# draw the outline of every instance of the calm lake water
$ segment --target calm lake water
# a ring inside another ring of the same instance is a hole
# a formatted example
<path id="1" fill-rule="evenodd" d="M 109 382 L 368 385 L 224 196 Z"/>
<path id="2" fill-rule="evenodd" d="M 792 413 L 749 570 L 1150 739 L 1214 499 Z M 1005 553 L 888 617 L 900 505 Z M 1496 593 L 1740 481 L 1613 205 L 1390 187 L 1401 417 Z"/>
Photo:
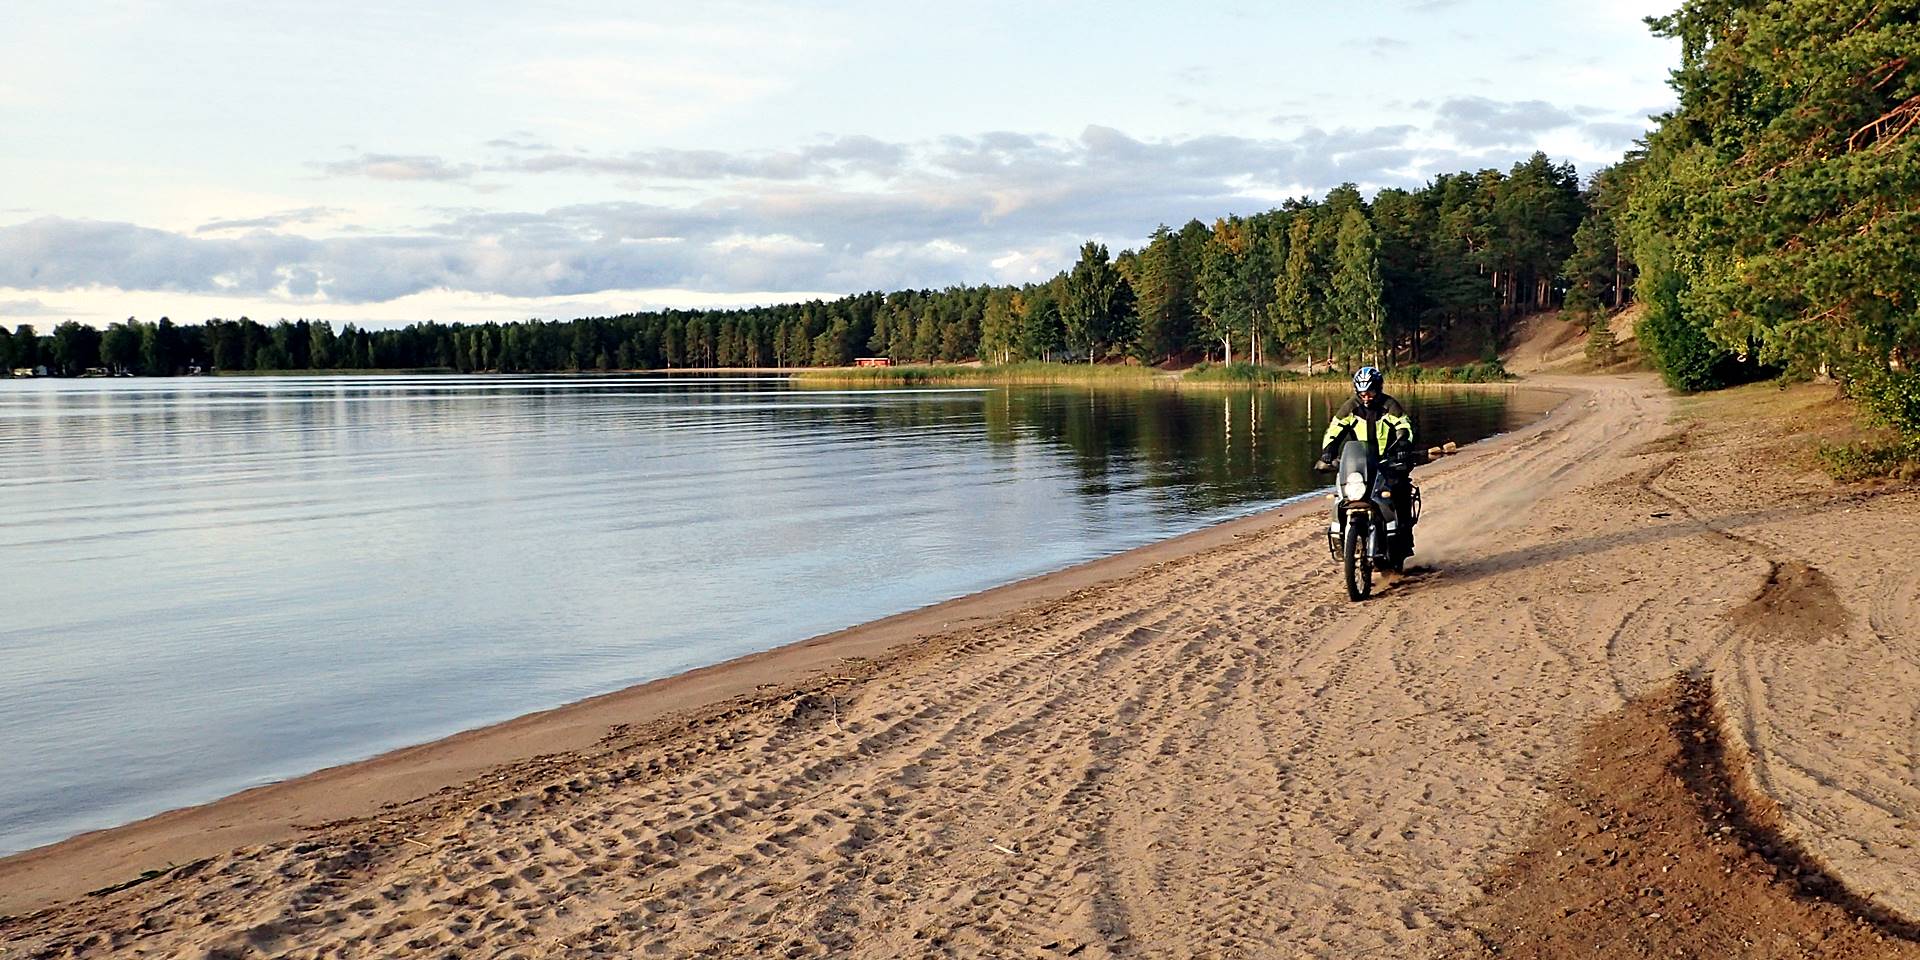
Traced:
<path id="1" fill-rule="evenodd" d="M 0 852 L 14 851 L 825 632 L 1127 549 L 1275 504 L 1321 484 L 1309 467 L 1333 395 L 1088 390 L 1079 388 L 796 390 L 779 378 L 445 377 L 0 381 L 0 829 Z M 1407 396 L 1424 440 L 1475 440 L 1511 426 L 1504 393 Z"/>

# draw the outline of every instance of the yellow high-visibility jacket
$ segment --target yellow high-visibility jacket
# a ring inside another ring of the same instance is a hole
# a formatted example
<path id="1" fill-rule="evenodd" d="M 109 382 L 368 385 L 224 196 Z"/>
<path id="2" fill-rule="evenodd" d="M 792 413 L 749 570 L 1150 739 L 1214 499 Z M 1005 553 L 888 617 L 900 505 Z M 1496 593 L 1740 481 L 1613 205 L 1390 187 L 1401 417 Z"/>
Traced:
<path id="1" fill-rule="evenodd" d="M 1414 439 L 1413 423 L 1397 400 L 1382 393 L 1373 407 L 1363 406 L 1356 397 L 1350 397 L 1334 415 L 1323 436 L 1323 457 L 1330 460 L 1336 455 L 1338 446 L 1347 436 L 1364 441 L 1371 440 L 1377 452 L 1384 454 L 1397 440 L 1402 446 L 1411 447 Z"/>

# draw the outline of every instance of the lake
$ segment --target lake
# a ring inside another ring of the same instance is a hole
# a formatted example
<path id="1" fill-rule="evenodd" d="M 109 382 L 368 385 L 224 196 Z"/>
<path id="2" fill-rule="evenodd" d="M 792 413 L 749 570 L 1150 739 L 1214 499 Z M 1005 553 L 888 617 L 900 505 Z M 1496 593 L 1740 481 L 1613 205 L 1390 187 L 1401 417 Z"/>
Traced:
<path id="1" fill-rule="evenodd" d="M 0 825 L 0 852 L 11 852 L 855 624 L 1107 555 L 1271 506 L 1323 485 L 1309 469 L 1334 393 L 1085 389 L 1076 387 L 797 389 L 780 377 L 593 377 L 316 377 L 0 381 Z M 1511 427 L 1518 404 L 1503 390 L 1407 395 L 1424 442 L 1469 442 Z"/>

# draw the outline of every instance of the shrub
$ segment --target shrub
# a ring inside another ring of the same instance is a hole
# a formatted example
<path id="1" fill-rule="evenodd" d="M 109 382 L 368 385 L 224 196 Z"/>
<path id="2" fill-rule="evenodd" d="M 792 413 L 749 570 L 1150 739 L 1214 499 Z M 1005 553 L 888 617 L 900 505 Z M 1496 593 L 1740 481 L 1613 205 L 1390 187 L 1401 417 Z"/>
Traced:
<path id="1" fill-rule="evenodd" d="M 1495 358 L 1465 365 L 1456 369 L 1455 382 L 1468 383 L 1485 383 L 1500 382 L 1512 379 L 1511 375 L 1506 371 L 1502 362 Z"/>
<path id="2" fill-rule="evenodd" d="M 1890 442 L 1822 446 L 1816 453 L 1822 467 L 1837 480 L 1851 481 L 1875 477 L 1895 477 L 1905 480 L 1920 478 L 1920 373 L 1891 370 L 1880 364 L 1866 364 L 1844 373 L 1843 380 L 1847 394 L 1855 400 L 1869 423 L 1892 430 L 1896 437 Z"/>
<path id="3" fill-rule="evenodd" d="M 1636 335 L 1642 344 L 1648 357 L 1670 387 L 1687 393 L 1726 387 L 1731 381 L 1723 375 L 1723 368 L 1733 359 L 1731 354 L 1710 342 L 1705 330 L 1687 317 L 1680 303 L 1675 284 L 1658 284 L 1643 315 L 1636 325 Z"/>
<path id="4" fill-rule="evenodd" d="M 1263 384 L 1300 381 L 1306 378 L 1299 372 L 1242 362 L 1225 365 L 1212 364 L 1204 362 L 1196 365 L 1187 372 L 1185 380 L 1189 382 L 1248 384 Z"/>
<path id="5" fill-rule="evenodd" d="M 1873 478 L 1892 477 L 1904 480 L 1920 479 L 1920 450 L 1911 443 L 1873 444 L 1863 443 L 1840 445 L 1822 444 L 1815 453 L 1821 468 L 1836 480 L 1850 482 Z"/>
<path id="6" fill-rule="evenodd" d="M 1588 331 L 1585 347 L 1585 355 L 1589 362 L 1598 367 L 1610 366 L 1617 360 L 1617 348 L 1616 339 L 1609 322 L 1603 317 L 1592 324 Z"/>
<path id="7" fill-rule="evenodd" d="M 1398 368 L 1390 374 L 1393 378 L 1415 383 L 1486 383 L 1503 382 L 1514 378 L 1499 359 L 1472 362 L 1458 367 L 1429 367 L 1413 364 Z"/>
<path id="8" fill-rule="evenodd" d="M 1920 373 L 1887 369 L 1883 366 L 1872 366 L 1852 373 L 1847 379 L 1848 392 L 1875 423 L 1893 429 L 1909 443 L 1920 443 Z"/>

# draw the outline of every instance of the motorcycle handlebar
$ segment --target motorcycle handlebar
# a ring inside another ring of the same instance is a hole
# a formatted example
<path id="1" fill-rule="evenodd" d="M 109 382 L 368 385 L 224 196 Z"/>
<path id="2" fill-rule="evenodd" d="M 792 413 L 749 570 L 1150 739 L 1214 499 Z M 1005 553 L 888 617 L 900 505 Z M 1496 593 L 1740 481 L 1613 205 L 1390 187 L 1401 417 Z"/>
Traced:
<path id="1" fill-rule="evenodd" d="M 1450 441 L 1445 445 L 1422 449 L 1403 448 L 1399 449 L 1390 449 L 1379 461 L 1383 466 L 1402 472 L 1408 472 L 1414 467 L 1431 463 L 1441 457 L 1457 452 L 1455 445 Z M 1335 472 L 1337 466 L 1332 462 L 1325 460 L 1315 461 L 1312 469 L 1316 472 L 1323 473 Z"/>

